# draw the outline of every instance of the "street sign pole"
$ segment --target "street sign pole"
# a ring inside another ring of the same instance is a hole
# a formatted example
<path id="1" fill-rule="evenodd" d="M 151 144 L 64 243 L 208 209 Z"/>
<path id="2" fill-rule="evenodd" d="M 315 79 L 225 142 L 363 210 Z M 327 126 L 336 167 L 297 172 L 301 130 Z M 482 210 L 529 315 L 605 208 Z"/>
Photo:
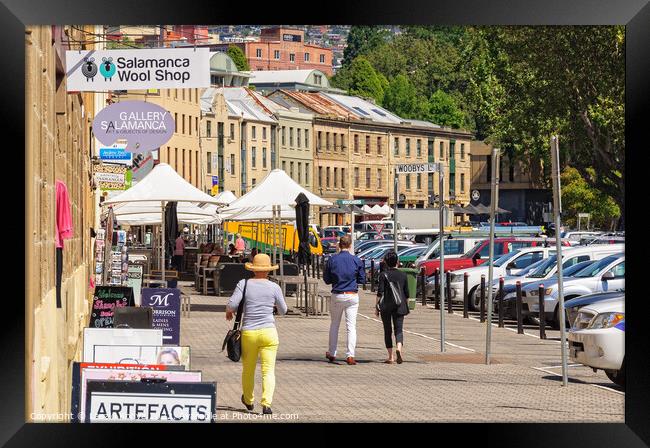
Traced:
<path id="1" fill-rule="evenodd" d="M 394 250 L 397 254 L 397 236 L 398 214 L 398 177 L 397 168 L 396 166 L 394 177 L 394 221 L 393 228 Z"/>
<path id="2" fill-rule="evenodd" d="M 492 164 L 491 195 L 490 220 L 489 253 L 488 282 L 487 311 L 486 345 L 485 362 L 488 366 L 490 364 L 492 312 L 493 312 L 492 292 L 494 252 L 495 215 L 496 208 L 498 207 L 498 195 L 499 177 L 500 173 L 498 171 L 499 167 L 500 151 L 498 148 L 492 148 Z"/>
<path id="3" fill-rule="evenodd" d="M 351 237 L 351 253 L 354 254 L 355 234 L 354 230 L 355 222 L 354 210 L 354 206 L 355 205 L 351 204 L 349 206 L 351 218 L 351 233 L 350 231 Z"/>
<path id="4" fill-rule="evenodd" d="M 562 254 L 561 236 L 559 230 L 561 226 L 561 189 L 560 174 L 559 145 L 558 136 L 551 136 L 552 181 L 553 187 L 553 210 L 555 217 L 557 264 L 558 291 L 559 303 L 558 307 L 559 313 L 558 317 L 560 328 L 561 357 L 562 369 L 562 386 L 568 386 L 567 363 L 567 355 L 565 345 L 566 338 L 565 317 L 563 289 Z"/>
<path id="5" fill-rule="evenodd" d="M 444 252 L 444 175 L 442 165 L 438 165 L 439 181 L 439 229 L 440 251 L 439 291 L 440 301 L 440 330 L 441 352 L 445 352 L 445 287 Z"/>

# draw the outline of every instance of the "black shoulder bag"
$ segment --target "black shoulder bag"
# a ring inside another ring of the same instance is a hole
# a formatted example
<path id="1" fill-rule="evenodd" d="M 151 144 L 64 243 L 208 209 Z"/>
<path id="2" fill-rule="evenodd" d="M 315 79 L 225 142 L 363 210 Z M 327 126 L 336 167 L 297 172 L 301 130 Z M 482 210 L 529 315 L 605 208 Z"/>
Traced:
<path id="1" fill-rule="evenodd" d="M 239 328 L 241 323 L 244 304 L 246 297 L 246 288 L 248 279 L 245 279 L 245 281 L 242 298 L 238 307 L 233 329 L 229 330 L 223 342 L 221 352 L 225 349 L 227 350 L 227 357 L 234 362 L 239 362 L 241 355 L 241 331 Z"/>

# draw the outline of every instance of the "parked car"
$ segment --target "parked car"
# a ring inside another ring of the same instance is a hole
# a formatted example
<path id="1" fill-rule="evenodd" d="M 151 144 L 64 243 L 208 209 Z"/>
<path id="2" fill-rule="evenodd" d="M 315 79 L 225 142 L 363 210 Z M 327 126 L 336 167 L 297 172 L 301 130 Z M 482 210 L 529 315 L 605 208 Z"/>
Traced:
<path id="1" fill-rule="evenodd" d="M 360 241 L 374 240 L 378 239 L 381 240 L 385 239 L 394 240 L 393 235 L 389 233 L 379 233 L 375 231 L 369 231 L 367 232 L 360 233 L 358 237 L 355 237 L 355 241 Z"/>
<path id="2" fill-rule="evenodd" d="M 571 278 L 563 281 L 563 294 L 566 301 L 576 297 L 597 292 L 614 291 L 625 287 L 625 254 L 616 254 L 604 258 L 582 270 Z M 559 328 L 560 322 L 565 321 L 561 316 L 558 305 L 558 294 L 557 279 L 549 278 L 543 282 L 544 290 L 544 298 L 545 320 L 552 323 L 555 328 Z M 539 299 L 538 292 L 539 282 L 532 282 L 522 288 L 522 299 L 524 312 L 536 317 L 539 313 Z"/>
<path id="3" fill-rule="evenodd" d="M 600 232 L 590 231 L 566 231 L 561 233 L 561 237 L 568 240 L 572 246 L 579 245 L 582 238 L 587 237 L 595 237 L 601 234 Z"/>
<path id="4" fill-rule="evenodd" d="M 402 267 L 414 267 L 415 263 L 418 258 L 428 247 L 425 245 L 413 244 L 414 247 L 410 247 L 398 252 L 398 258 L 399 262 Z"/>
<path id="5" fill-rule="evenodd" d="M 334 230 L 345 233 L 350 233 L 350 226 L 328 226 L 323 229 L 324 232 L 330 230 Z"/>
<path id="6" fill-rule="evenodd" d="M 515 282 L 511 284 L 504 284 L 503 291 L 504 296 L 502 301 L 504 317 L 513 319 L 517 319 L 516 310 L 516 279 Z M 590 260 L 575 264 L 565 269 L 563 267 L 563 277 L 566 278 L 573 276 L 588 266 L 596 262 L 595 260 Z M 493 296 L 495 299 L 498 292 L 499 284 L 497 279 L 493 285 Z M 498 311 L 499 307 L 499 303 L 497 299 L 495 302 L 495 311 Z M 508 278 L 523 278 L 531 271 L 527 272 L 520 277 L 513 276 Z M 536 266 L 534 270 L 546 260 L 542 260 L 541 262 L 535 263 Z M 521 280 L 522 282 L 522 286 L 526 283 Z"/>
<path id="7" fill-rule="evenodd" d="M 394 222 L 391 220 L 370 220 L 366 221 L 358 222 L 354 224 L 355 237 L 359 238 L 363 232 L 382 232 L 393 233 L 393 228 Z M 402 228 L 401 227 L 398 221 L 398 229 Z"/>
<path id="8" fill-rule="evenodd" d="M 625 293 L 624 288 L 617 291 L 612 291 L 583 295 L 566 301 L 564 307 L 570 324 L 573 328 L 576 319 L 581 308 L 606 300 L 620 299 L 625 297 Z"/>
<path id="9" fill-rule="evenodd" d="M 448 259 L 445 255 L 445 272 L 477 266 L 488 260 L 489 256 L 489 239 L 483 239 L 477 243 L 474 247 L 462 256 Z M 502 237 L 494 239 L 494 253 L 495 259 L 514 250 L 526 247 L 541 246 L 550 246 L 549 242 L 544 238 L 520 237 Z M 428 260 L 418 264 L 419 269 L 425 266 L 426 276 L 431 276 L 436 269 L 440 267 L 440 260 L 439 259 Z M 567 246 L 569 242 L 564 242 Z"/>
<path id="10" fill-rule="evenodd" d="M 516 273 L 534 263 L 548 257 L 551 253 L 555 253 L 555 248 L 538 246 L 523 248 L 511 251 L 494 260 L 493 267 L 493 278 Z M 485 275 L 487 280 L 489 269 L 489 263 L 480 264 L 482 265 L 454 271 L 450 278 L 450 300 L 462 301 L 464 294 L 464 276 L 468 273 L 468 291 L 471 291 L 469 303 L 470 308 L 478 311 L 480 303 L 480 296 L 476 293 L 480 286 L 481 282 L 481 276 Z"/>
<path id="11" fill-rule="evenodd" d="M 625 386 L 625 308 L 624 297 L 621 298 L 601 301 L 581 308 L 575 320 L 575 324 L 570 330 L 568 336 L 570 360 L 590 367 L 595 371 L 599 369 L 603 370 L 611 381 L 623 387 Z"/>
<path id="12" fill-rule="evenodd" d="M 326 228 L 322 231 L 323 235 L 320 239 L 327 238 L 339 238 L 347 234 L 343 231 L 337 229 L 331 228 Z"/>
<path id="13" fill-rule="evenodd" d="M 462 256 L 475 246 L 476 243 L 485 239 L 485 236 L 463 236 L 455 237 L 446 236 L 444 242 L 444 246 L 445 258 L 457 258 Z M 417 259 L 415 263 L 416 266 L 428 260 L 433 260 L 439 258 L 440 254 L 440 240 L 436 238 Z"/>

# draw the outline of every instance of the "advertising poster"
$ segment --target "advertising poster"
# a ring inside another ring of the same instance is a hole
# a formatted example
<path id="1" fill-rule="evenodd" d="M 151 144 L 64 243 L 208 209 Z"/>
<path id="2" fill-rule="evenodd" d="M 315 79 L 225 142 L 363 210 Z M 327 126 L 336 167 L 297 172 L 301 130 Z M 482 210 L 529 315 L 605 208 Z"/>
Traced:
<path id="1" fill-rule="evenodd" d="M 141 306 L 141 294 L 143 275 L 143 266 L 136 264 L 129 264 L 128 268 L 128 272 L 127 285 L 132 288 L 134 297 L 134 301 L 136 306 Z"/>
<path id="2" fill-rule="evenodd" d="M 122 144 L 115 144 L 109 147 L 100 147 L 99 152 L 100 159 L 102 162 L 126 165 L 127 166 L 131 166 L 133 161 L 133 153 L 125 151 L 126 145 Z"/>
<path id="3" fill-rule="evenodd" d="M 192 383 L 201 382 L 202 375 L 200 371 L 177 371 L 169 370 L 121 369 L 106 369 L 82 368 L 80 380 L 80 397 L 86 397 L 86 385 L 88 381 L 127 381 L 136 382 L 144 380 L 159 380 L 167 382 L 175 382 Z M 85 400 L 80 400 L 80 407 L 79 412 L 80 422 L 85 422 L 84 418 L 85 414 Z"/>
<path id="4" fill-rule="evenodd" d="M 83 359 L 84 362 L 93 362 L 94 350 L 94 345 L 98 344 L 111 345 L 119 345 L 123 346 L 128 345 L 149 345 L 158 346 L 162 345 L 162 330 L 156 329 L 141 329 L 119 328 L 88 328 L 84 328 L 83 342 L 84 346 Z"/>
<path id="5" fill-rule="evenodd" d="M 207 423 L 214 422 L 216 411 L 216 383 L 176 383 L 172 382 L 152 383 L 121 381 L 87 381 L 85 404 L 85 421 L 90 423 L 107 422 L 186 422 Z"/>
<path id="6" fill-rule="evenodd" d="M 105 191 L 126 190 L 132 186 L 132 173 L 125 165 L 107 164 L 100 164 L 94 167 L 94 176 L 100 190 Z"/>
<path id="7" fill-rule="evenodd" d="M 151 307 L 153 310 L 153 328 L 159 328 L 163 330 L 163 344 L 168 344 L 175 345 L 180 343 L 180 290 L 175 288 L 142 288 L 141 306 Z"/>
<path id="8" fill-rule="evenodd" d="M 94 328 L 109 328 L 113 326 L 114 308 L 119 307 L 135 306 L 132 287 L 96 286 L 94 294 L 89 327 Z"/>
<path id="9" fill-rule="evenodd" d="M 125 363 L 138 364 L 155 364 L 185 366 L 185 370 L 189 370 L 190 364 L 190 346 L 144 346 L 122 345 L 101 345 L 101 343 L 93 346 L 93 353 L 92 362 L 99 363 L 116 363 L 121 364 Z"/>

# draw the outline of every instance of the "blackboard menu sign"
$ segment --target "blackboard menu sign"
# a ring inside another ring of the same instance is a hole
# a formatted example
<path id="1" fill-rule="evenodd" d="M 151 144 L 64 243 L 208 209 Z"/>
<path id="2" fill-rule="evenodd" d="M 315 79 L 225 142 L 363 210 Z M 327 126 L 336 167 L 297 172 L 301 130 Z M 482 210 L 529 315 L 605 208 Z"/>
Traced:
<path id="1" fill-rule="evenodd" d="M 89 327 L 94 328 L 113 328 L 114 309 L 121 307 L 134 306 L 133 288 L 129 287 L 105 286 L 97 286 L 95 289 Z"/>

